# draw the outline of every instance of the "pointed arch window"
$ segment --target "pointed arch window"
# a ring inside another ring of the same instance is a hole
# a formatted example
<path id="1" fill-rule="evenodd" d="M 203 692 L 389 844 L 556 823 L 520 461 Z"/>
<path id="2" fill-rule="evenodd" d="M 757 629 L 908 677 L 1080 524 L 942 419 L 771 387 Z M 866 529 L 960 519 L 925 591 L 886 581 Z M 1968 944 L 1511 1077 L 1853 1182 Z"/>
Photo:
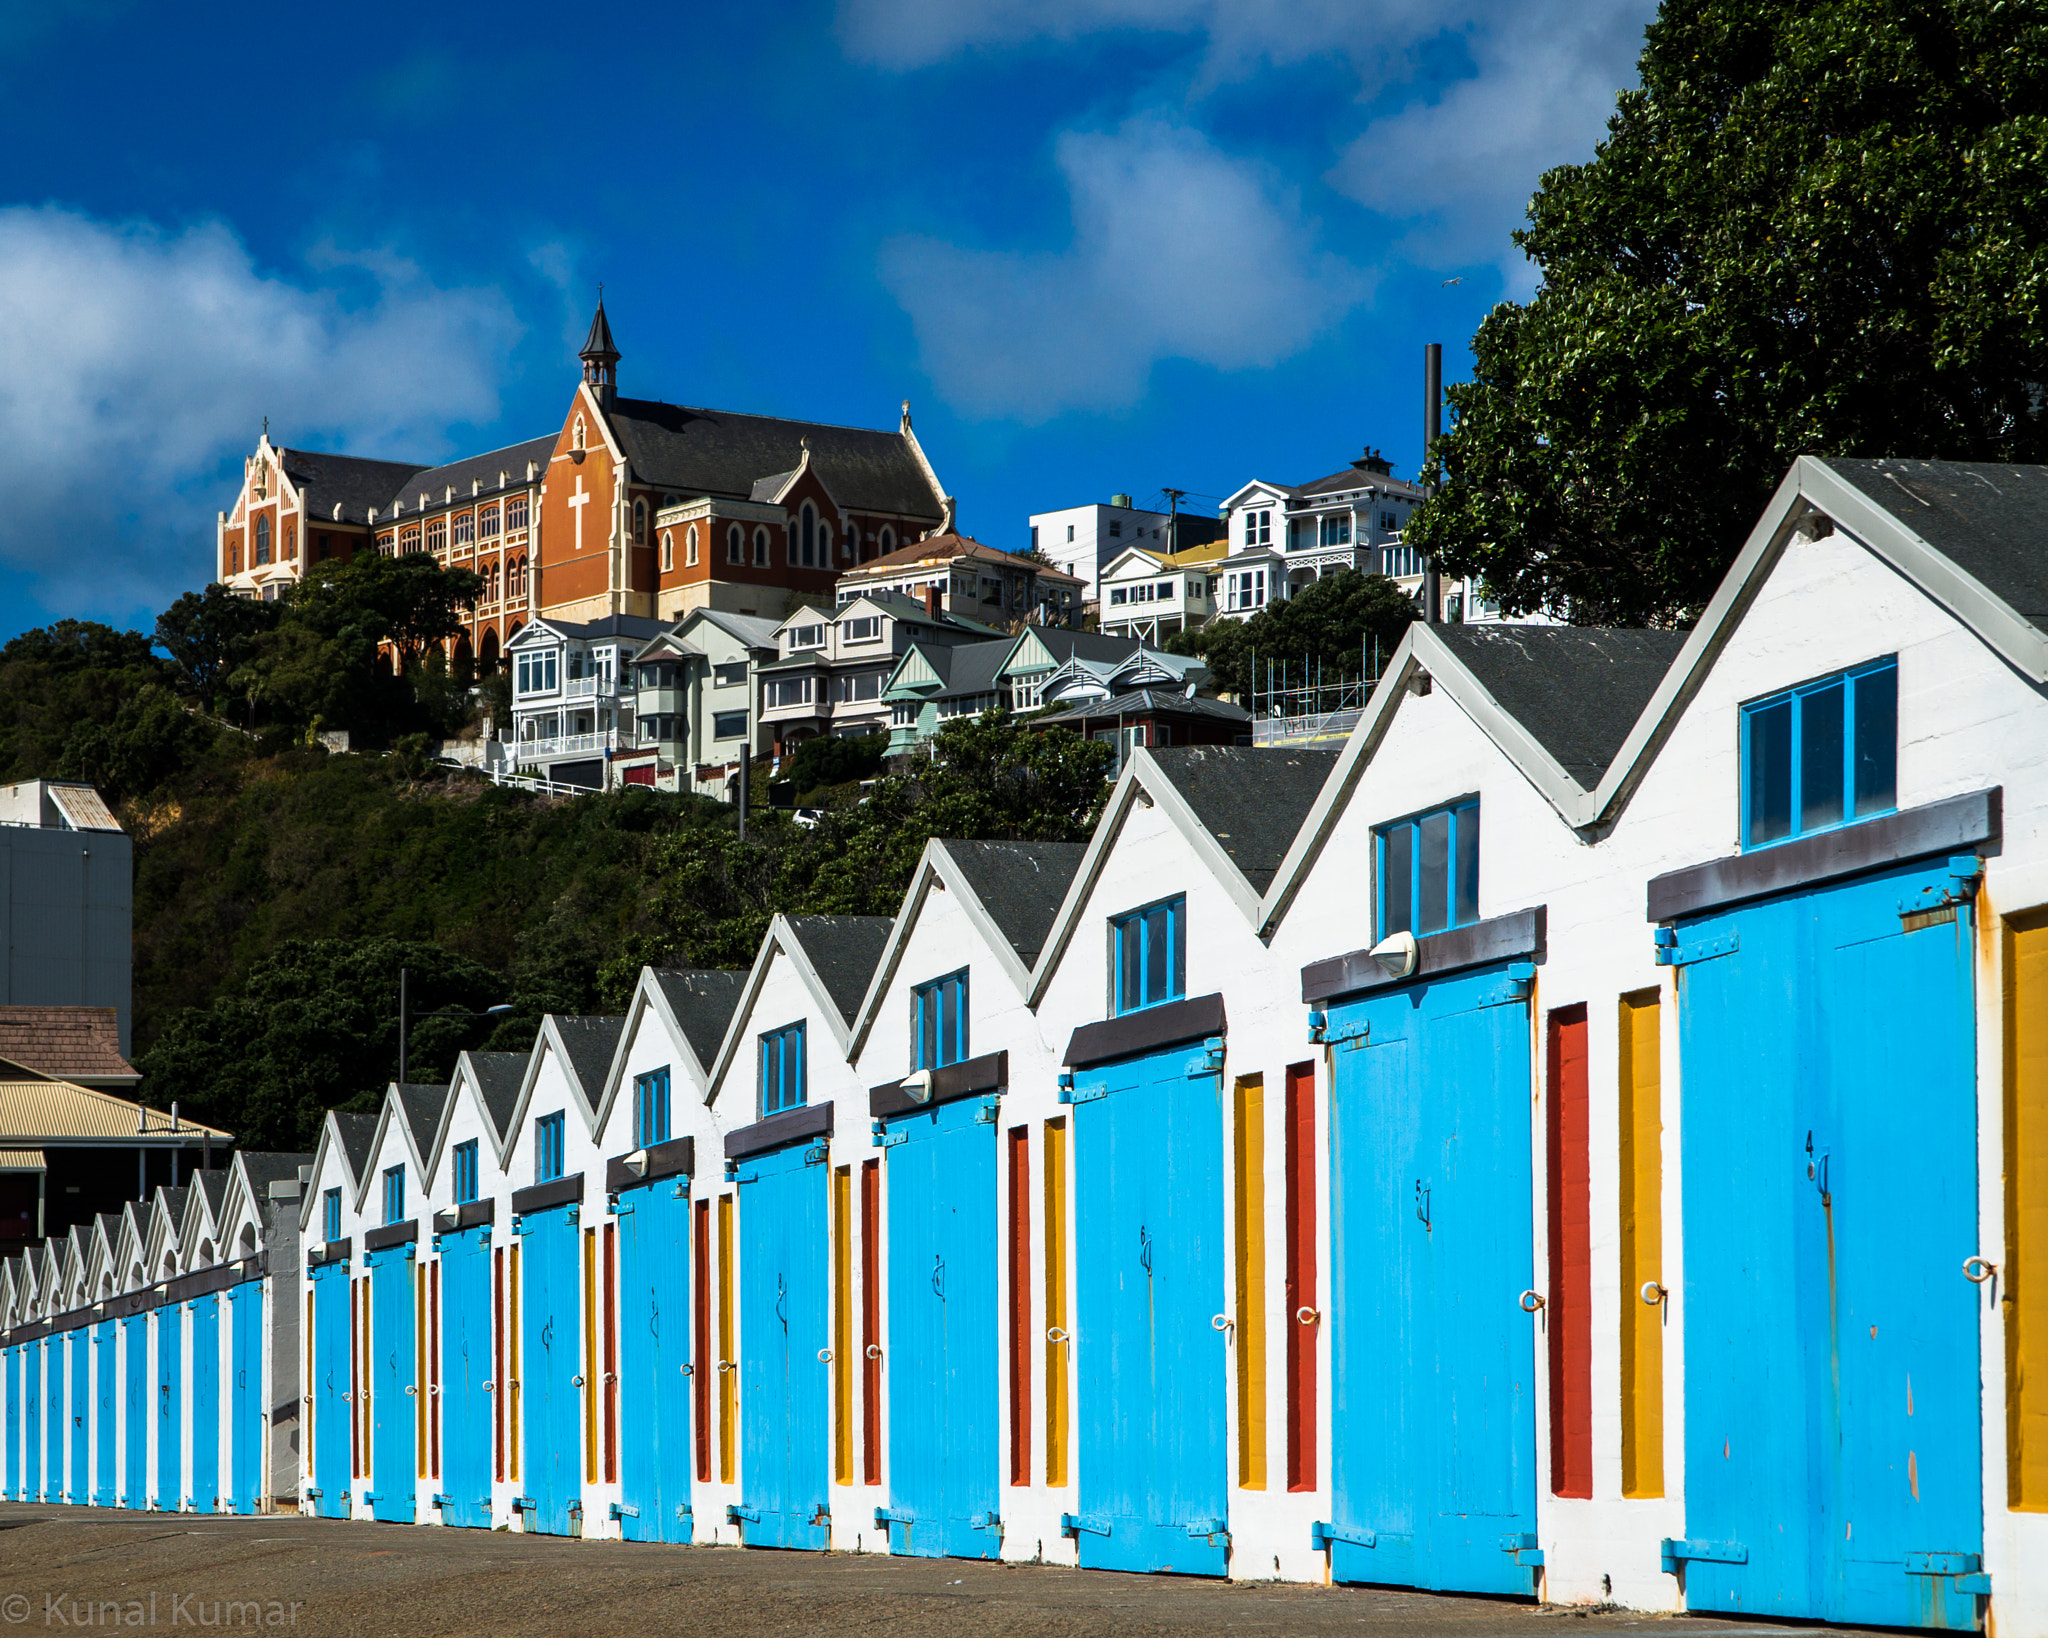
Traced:
<path id="1" fill-rule="evenodd" d="M 255 554 L 252 561 L 256 565 L 269 564 L 271 556 L 271 531 L 270 520 L 267 515 L 261 515 L 256 520 L 255 536 L 256 542 Z"/>
<path id="2" fill-rule="evenodd" d="M 894 549 L 895 541 L 893 530 L 885 526 L 881 531 L 878 543 L 878 556 L 886 556 Z"/>
<path id="3" fill-rule="evenodd" d="M 661 567 L 664 572 L 672 571 L 674 567 L 674 545 L 672 531 L 664 530 L 661 535 Z"/>
<path id="4" fill-rule="evenodd" d="M 633 518 L 633 542 L 638 545 L 646 545 L 648 537 L 648 517 L 645 499 L 636 499 L 634 503 Z"/>
<path id="5" fill-rule="evenodd" d="M 757 527 L 754 539 L 754 562 L 756 566 L 767 567 L 770 563 L 770 541 L 768 532 L 765 527 Z"/>
<path id="6" fill-rule="evenodd" d="M 817 520 L 812 506 L 806 501 L 801 510 L 801 565 L 807 567 L 816 566 Z"/>
<path id="7" fill-rule="evenodd" d="M 698 528 L 694 523 L 687 528 L 685 545 L 686 553 L 686 566 L 693 567 L 697 566 L 699 559 L 699 543 Z"/>
<path id="8" fill-rule="evenodd" d="M 732 564 L 740 564 L 744 561 L 743 536 L 740 525 L 734 524 L 729 526 L 727 540 L 727 561 Z"/>

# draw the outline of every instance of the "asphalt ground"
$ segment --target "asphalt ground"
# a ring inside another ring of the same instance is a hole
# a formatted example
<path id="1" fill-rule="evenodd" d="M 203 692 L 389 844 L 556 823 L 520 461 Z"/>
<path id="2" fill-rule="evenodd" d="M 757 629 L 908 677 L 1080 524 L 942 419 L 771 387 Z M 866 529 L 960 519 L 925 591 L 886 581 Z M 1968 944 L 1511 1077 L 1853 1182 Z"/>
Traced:
<path id="1" fill-rule="evenodd" d="M 1720 1633 L 1752 1638 L 1793 1629 L 1721 1618 L 1542 1608 L 1530 1602 L 1373 1589 L 1251 1584 L 964 1561 L 578 1541 L 493 1532 L 321 1520 L 295 1515 L 222 1517 L 0 1504 L 0 1638 L 11 1632 L 264 1630 L 299 1638 L 500 1638 L 524 1634 L 609 1638 L 688 1633 L 694 1638 L 797 1634 L 836 1638 L 1031 1638 L 1045 1633 L 1090 1638 L 1419 1633 L 1451 1638 L 1580 1638 L 1600 1631 L 1694 1638 Z"/>

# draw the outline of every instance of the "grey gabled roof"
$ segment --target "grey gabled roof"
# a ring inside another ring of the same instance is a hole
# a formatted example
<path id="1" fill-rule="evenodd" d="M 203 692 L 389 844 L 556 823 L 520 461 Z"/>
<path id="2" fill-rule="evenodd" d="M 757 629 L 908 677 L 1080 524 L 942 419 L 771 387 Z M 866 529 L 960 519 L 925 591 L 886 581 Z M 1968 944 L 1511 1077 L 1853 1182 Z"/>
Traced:
<path id="1" fill-rule="evenodd" d="M 228 1171 L 224 1166 L 192 1173 L 192 1180 L 201 1190 L 210 1213 L 217 1220 L 224 1200 Z M 310 1156 L 305 1159 L 310 1164 Z"/>
<path id="2" fill-rule="evenodd" d="M 1263 895 L 1336 764 L 1339 750 L 1211 746 L 1155 749 L 1147 752 L 1213 839 L 1255 890 Z"/>
<path id="3" fill-rule="evenodd" d="M 405 1083 L 397 1086 L 398 1100 L 411 1134 L 416 1152 L 425 1158 L 431 1156 L 440 1121 L 449 1093 L 449 1086 L 418 1083 Z"/>
<path id="4" fill-rule="evenodd" d="M 1420 501 L 1425 493 L 1413 483 L 1353 465 L 1344 470 L 1295 487 L 1294 497 L 1301 499 L 1328 493 L 1339 493 L 1374 488 L 1383 495 Z"/>
<path id="5" fill-rule="evenodd" d="M 854 428 L 619 398 L 607 418 L 637 477 L 650 483 L 692 494 L 752 497 L 757 480 L 797 469 L 808 440 L 813 471 L 841 506 L 900 516 L 939 519 L 944 507 L 910 441 L 898 431 Z"/>
<path id="6" fill-rule="evenodd" d="M 941 678 L 942 692 L 940 697 L 977 695 L 994 691 L 1001 666 L 1015 646 L 1015 639 L 1004 638 L 1000 640 L 920 649 L 921 654 Z"/>
<path id="7" fill-rule="evenodd" d="M 371 1146 L 374 1140 L 378 1117 L 371 1114 L 346 1113 L 335 1111 L 334 1116 L 346 1159 L 353 1176 L 360 1182 L 371 1157 Z"/>
<path id="8" fill-rule="evenodd" d="M 340 522 L 367 523 L 370 509 L 387 510 L 393 494 L 413 475 L 427 469 L 415 463 L 383 461 L 282 447 L 277 451 L 286 474 L 301 493 L 311 528 L 323 521 L 334 521 L 334 507 L 341 506 Z"/>
<path id="9" fill-rule="evenodd" d="M 594 1107 L 599 1101 L 618 1041 L 627 1020 L 621 1017 L 553 1015 L 553 1021 L 571 1066 L 582 1086 L 586 1100 Z"/>
<path id="10" fill-rule="evenodd" d="M 651 639 L 670 629 L 668 623 L 646 616 L 611 614 L 589 622 L 573 622 L 544 616 L 530 623 L 520 634 L 534 633 L 528 640 L 529 645 L 537 645 L 550 631 L 570 640 L 586 641 L 610 638 Z"/>
<path id="11" fill-rule="evenodd" d="M 702 1065 L 712 1064 L 741 996 L 748 975 L 747 971 L 654 969 L 652 974 L 687 1041 Z"/>
<path id="12" fill-rule="evenodd" d="M 258 1190 L 259 1201 L 267 1196 L 268 1187 L 272 1182 L 297 1179 L 300 1168 L 311 1166 L 314 1156 L 304 1153 L 243 1151 L 239 1157 L 252 1185 Z M 213 1175 L 202 1173 L 201 1178 Z"/>
<path id="13" fill-rule="evenodd" d="M 1687 633 L 1660 630 L 1502 625 L 1468 626 L 1444 625 L 1431 630 L 1508 714 L 1513 716 L 1585 791 L 1595 788 L 1686 642 Z"/>
<path id="14" fill-rule="evenodd" d="M 503 488 L 524 488 L 528 485 L 527 464 L 532 461 L 544 474 L 551 459 L 558 435 L 550 434 L 440 466 L 416 470 L 387 488 L 385 498 L 378 502 L 380 522 L 388 519 L 401 504 L 406 514 L 443 507 L 447 490 L 452 487 L 456 504 L 471 498 L 471 482 L 480 484 L 480 498 L 501 491 L 500 473 L 505 474 Z"/>
<path id="15" fill-rule="evenodd" d="M 182 1231 L 186 1206 L 190 1193 L 190 1185 L 175 1187 L 164 1187 L 162 1192 L 171 1227 L 171 1237 L 174 1242 Z"/>
<path id="16" fill-rule="evenodd" d="M 1251 714 L 1235 704 L 1204 695 L 1188 696 L 1183 690 L 1142 688 L 1104 698 L 1087 700 L 1067 710 L 1035 720 L 1034 726 L 1061 725 L 1076 722 L 1148 715 L 1171 715 L 1186 718 L 1215 719 L 1242 727 L 1250 724 Z"/>
<path id="17" fill-rule="evenodd" d="M 737 641 L 752 647 L 773 649 L 777 646 L 776 634 L 781 624 L 779 620 L 758 616 L 741 615 L 704 607 L 693 612 L 673 628 L 679 633 L 683 625 L 692 620 L 700 619 L 715 625 Z"/>
<path id="18" fill-rule="evenodd" d="M 885 949 L 894 920 L 888 917 L 832 916 L 794 916 L 786 919 L 845 1022 L 851 1024 Z"/>
<path id="19" fill-rule="evenodd" d="M 1914 460 L 1822 458 L 1820 463 L 1835 472 L 2037 628 L 2048 632 L 2048 466 Z"/>
<path id="20" fill-rule="evenodd" d="M 1099 662 L 1120 663 L 1132 657 L 1145 645 L 1138 639 L 1058 627 L 1034 627 L 1031 632 L 1053 656 L 1056 663 L 1063 663 L 1076 657 Z"/>
<path id="21" fill-rule="evenodd" d="M 498 1137 L 502 1141 L 507 1132 L 530 1057 L 530 1053 L 509 1051 L 471 1051 L 463 1055 L 470 1065 L 475 1082 Z"/>
<path id="22" fill-rule="evenodd" d="M 1088 849 L 1085 843 L 1070 843 L 945 840 L 941 844 L 1027 969 L 1035 964 L 1067 892 Z"/>

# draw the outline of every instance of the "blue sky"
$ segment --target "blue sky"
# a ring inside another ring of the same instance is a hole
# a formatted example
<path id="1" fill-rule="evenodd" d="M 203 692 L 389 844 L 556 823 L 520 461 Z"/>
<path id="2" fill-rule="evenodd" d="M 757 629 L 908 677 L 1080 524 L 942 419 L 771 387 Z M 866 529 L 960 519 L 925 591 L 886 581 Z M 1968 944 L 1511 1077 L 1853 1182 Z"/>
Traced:
<path id="1" fill-rule="evenodd" d="M 784 5 L 352 4 L 345 8 L 45 0 L 0 19 L 0 637 L 66 614 L 137 625 L 209 572 L 213 523 L 267 414 L 277 441 L 424 462 L 540 434 L 558 425 L 597 282 L 604 281 L 628 396 L 886 426 L 903 398 L 969 534 L 1014 549 L 1030 512 L 1174 485 L 1209 502 L 1257 476 L 1295 482 L 1336 469 L 1370 442 L 1411 475 L 1420 456 L 1422 344 L 1441 339 L 1452 375 L 1488 306 L 1532 283 L 1508 237 L 1544 167 L 1591 156 L 1652 9 L 1641 0 L 830 0 Z"/>

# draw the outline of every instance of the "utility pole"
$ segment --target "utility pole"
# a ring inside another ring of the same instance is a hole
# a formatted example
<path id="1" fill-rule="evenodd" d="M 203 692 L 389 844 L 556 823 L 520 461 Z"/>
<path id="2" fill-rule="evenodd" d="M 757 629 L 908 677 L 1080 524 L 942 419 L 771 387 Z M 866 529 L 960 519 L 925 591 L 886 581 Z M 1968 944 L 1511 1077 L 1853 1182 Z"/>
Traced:
<path id="1" fill-rule="evenodd" d="M 1428 469 L 1435 445 L 1441 435 L 1441 364 L 1442 344 L 1432 342 L 1425 346 L 1425 420 L 1424 469 Z M 1433 625 L 1440 622 L 1442 606 L 1440 572 L 1433 555 L 1425 564 L 1424 581 L 1424 620 Z M 1436 485 L 1425 481 L 1426 492 L 1434 496 Z"/>
<path id="2" fill-rule="evenodd" d="M 1186 495 L 1186 491 L 1169 487 L 1163 487 L 1161 492 L 1169 499 L 1169 520 L 1168 535 L 1169 551 L 1178 550 L 1177 529 L 1177 519 L 1178 501 Z"/>

